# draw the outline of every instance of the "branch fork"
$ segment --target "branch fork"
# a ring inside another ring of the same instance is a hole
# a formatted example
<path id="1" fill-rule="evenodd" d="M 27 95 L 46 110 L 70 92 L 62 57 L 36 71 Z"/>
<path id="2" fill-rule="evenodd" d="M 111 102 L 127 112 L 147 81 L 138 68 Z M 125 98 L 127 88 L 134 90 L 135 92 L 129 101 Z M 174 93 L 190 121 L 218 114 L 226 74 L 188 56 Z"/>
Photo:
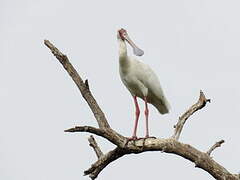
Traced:
<path id="1" fill-rule="evenodd" d="M 100 136 L 117 146 L 114 149 L 104 154 L 92 135 L 88 138 L 89 144 L 93 149 L 98 159 L 92 164 L 90 168 L 84 171 L 84 175 L 88 175 L 92 179 L 96 179 L 99 174 L 107 165 L 121 157 L 132 153 L 137 154 L 149 151 L 158 151 L 168 153 L 172 153 L 189 160 L 194 163 L 198 167 L 206 171 L 216 179 L 221 180 L 240 180 L 239 176 L 236 174 L 232 174 L 210 157 L 211 152 L 221 145 L 224 141 L 220 141 L 213 145 L 206 153 L 200 151 L 188 144 L 185 144 L 178 141 L 184 125 L 186 121 L 192 114 L 201 109 L 211 100 L 207 99 L 202 91 L 200 91 L 200 95 L 198 101 L 187 110 L 183 115 L 179 117 L 178 123 L 174 127 L 174 133 L 172 137 L 166 139 L 152 138 L 142 139 L 128 142 L 127 138 L 113 130 L 110 126 L 103 112 L 90 91 L 88 80 L 83 81 L 78 73 L 70 62 L 67 56 L 62 53 L 49 41 L 45 39 L 44 44 L 50 49 L 53 54 L 59 61 L 71 77 L 74 82 L 77 86 L 81 94 L 86 101 L 94 116 L 98 124 L 98 127 L 86 126 L 77 126 L 64 131 L 73 133 L 78 132 L 86 132 Z"/>
<path id="2" fill-rule="evenodd" d="M 217 142 L 207 151 L 208 156 L 209 155 L 210 157 L 210 155 L 213 151 L 214 150 L 218 147 L 219 147 L 226 141 L 223 140 L 221 140 Z"/>
<path id="3" fill-rule="evenodd" d="M 103 153 L 97 143 L 94 137 L 92 135 L 88 138 L 89 144 L 91 147 L 92 147 L 96 154 L 97 155 L 98 159 L 103 156 Z"/>
<path id="4" fill-rule="evenodd" d="M 200 91 L 200 95 L 198 100 L 197 103 L 196 103 L 189 108 L 183 115 L 179 117 L 178 123 L 175 125 L 174 126 L 175 129 L 174 134 L 172 137 L 173 138 L 177 140 L 178 140 L 182 131 L 183 127 L 187 120 L 192 114 L 201 109 L 209 102 L 210 102 L 210 99 L 207 99 L 202 91 Z"/>

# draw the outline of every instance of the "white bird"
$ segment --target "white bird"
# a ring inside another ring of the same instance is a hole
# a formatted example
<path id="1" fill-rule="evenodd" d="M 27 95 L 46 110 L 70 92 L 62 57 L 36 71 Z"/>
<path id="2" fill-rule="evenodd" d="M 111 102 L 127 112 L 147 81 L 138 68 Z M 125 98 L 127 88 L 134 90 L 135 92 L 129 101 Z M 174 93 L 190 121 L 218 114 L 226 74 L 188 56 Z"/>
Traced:
<path id="1" fill-rule="evenodd" d="M 117 37 L 119 45 L 119 70 L 121 79 L 123 83 L 130 92 L 133 97 L 136 110 L 136 116 L 134 126 L 133 134 L 130 140 L 137 140 L 137 128 L 140 111 L 138 104 L 137 97 L 143 99 L 145 103 L 145 109 L 146 129 L 146 133 L 145 138 L 149 138 L 148 117 L 149 116 L 148 103 L 149 103 L 156 107 L 160 114 L 164 114 L 168 113 L 170 109 L 170 106 L 164 94 L 162 89 L 158 78 L 151 68 L 147 65 L 139 61 L 134 58 L 127 55 L 126 41 L 132 46 L 134 54 L 141 57 L 144 53 L 142 50 L 137 47 L 129 37 L 125 29 L 120 29 L 117 33 Z"/>

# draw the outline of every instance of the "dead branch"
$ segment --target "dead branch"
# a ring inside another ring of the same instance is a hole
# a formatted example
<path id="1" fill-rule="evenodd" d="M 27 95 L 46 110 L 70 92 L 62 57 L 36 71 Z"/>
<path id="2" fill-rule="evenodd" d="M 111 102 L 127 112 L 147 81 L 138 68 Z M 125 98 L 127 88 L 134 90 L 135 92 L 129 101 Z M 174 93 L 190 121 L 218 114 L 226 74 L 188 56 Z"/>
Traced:
<path id="1" fill-rule="evenodd" d="M 208 156 L 209 154 L 209 157 L 213 150 L 214 150 L 218 147 L 222 146 L 220 145 L 222 144 L 226 141 L 222 140 L 217 142 L 207 151 Z"/>
<path id="2" fill-rule="evenodd" d="M 63 66 L 71 77 L 79 89 L 83 97 L 87 102 L 94 115 L 97 122 L 98 122 L 99 128 L 97 128 L 90 126 L 78 126 L 65 130 L 65 132 L 86 132 L 94 134 L 102 137 L 106 139 L 117 146 L 116 148 L 104 154 L 102 152 L 97 144 L 94 139 L 90 137 L 89 142 L 95 151 L 98 159 L 90 168 L 84 171 L 84 175 L 89 175 L 90 179 L 95 179 L 99 174 L 107 165 L 121 157 L 128 154 L 137 154 L 149 151 L 158 151 L 162 152 L 175 154 L 189 160 L 195 164 L 195 166 L 204 170 L 213 176 L 216 180 L 238 180 L 240 179 L 238 174 L 232 174 L 219 164 L 210 157 L 211 152 L 222 143 L 216 144 L 206 153 L 200 151 L 190 145 L 181 143 L 178 140 L 180 136 L 183 126 L 188 118 L 195 112 L 199 110 L 205 106 L 207 102 L 210 102 L 210 100 L 205 98 L 205 96 L 201 90 L 200 95 L 198 102 L 195 104 L 179 118 L 177 125 L 175 127 L 175 131 L 173 137 L 166 139 L 152 138 L 142 139 L 134 141 L 128 141 L 128 139 L 115 131 L 110 127 L 106 118 L 89 89 L 89 85 L 87 80 L 84 82 L 72 65 L 66 55 L 62 54 L 54 45 L 47 40 L 45 40 L 44 43 L 52 52 Z"/>
<path id="3" fill-rule="evenodd" d="M 102 129 L 89 126 L 76 126 L 76 127 L 65 130 L 65 132 L 87 132 L 92 133 L 96 135 L 100 136 L 108 140 L 112 143 L 120 147 L 125 147 L 123 146 L 127 143 L 124 143 L 128 140 L 126 138 L 121 135 L 117 133 L 113 130 L 109 128 L 107 129 Z"/>
<path id="4" fill-rule="evenodd" d="M 124 149 L 118 147 L 104 155 L 99 158 L 88 170 L 84 171 L 84 175 L 89 175 L 94 180 L 98 175 L 107 165 L 121 157 L 128 154 L 133 154 L 131 153 L 137 154 L 149 151 L 158 151 L 162 152 L 175 154 L 189 160 L 194 163 L 196 167 L 200 168 L 208 172 L 215 178 L 220 180 L 224 180 L 224 178 L 228 180 L 237 180 L 237 176 L 230 173 L 222 166 L 216 162 L 206 153 L 200 151 L 190 145 L 182 143 L 176 140 L 171 138 L 167 139 L 156 139 L 150 138 L 145 140 L 143 139 L 135 141 L 136 142 L 130 141 Z"/>
<path id="5" fill-rule="evenodd" d="M 84 83 L 82 79 L 79 75 L 78 73 L 69 61 L 68 57 L 59 51 L 50 41 L 46 40 L 44 40 L 44 44 L 49 48 L 54 55 L 59 61 L 60 62 L 71 77 L 77 86 L 85 100 L 86 100 L 96 119 L 100 128 L 110 128 L 109 124 L 108 123 L 104 114 L 97 103 L 95 99 L 90 92 L 88 82 Z"/>
<path id="6" fill-rule="evenodd" d="M 92 135 L 88 138 L 89 144 L 91 147 L 92 147 L 96 154 L 98 158 L 99 158 L 104 155 L 103 154 L 103 153 L 97 143 L 93 136 Z"/>
<path id="7" fill-rule="evenodd" d="M 105 154 L 98 159 L 90 168 L 85 171 L 84 170 L 84 175 L 89 175 L 90 178 L 93 179 L 97 178 L 98 174 L 109 164 L 115 160 L 121 157 L 125 154 L 124 150 L 118 147 L 111 151 L 110 151 L 106 154 Z"/>
<path id="8" fill-rule="evenodd" d="M 180 117 L 179 118 L 178 123 L 173 127 L 175 128 L 174 135 L 171 137 L 173 138 L 177 140 L 178 140 L 182 131 L 184 125 L 187 120 L 192 114 L 201 109 L 205 106 L 207 102 L 210 102 L 210 99 L 206 99 L 206 98 L 203 92 L 201 91 L 200 90 L 200 95 L 197 103 L 193 105 Z"/>

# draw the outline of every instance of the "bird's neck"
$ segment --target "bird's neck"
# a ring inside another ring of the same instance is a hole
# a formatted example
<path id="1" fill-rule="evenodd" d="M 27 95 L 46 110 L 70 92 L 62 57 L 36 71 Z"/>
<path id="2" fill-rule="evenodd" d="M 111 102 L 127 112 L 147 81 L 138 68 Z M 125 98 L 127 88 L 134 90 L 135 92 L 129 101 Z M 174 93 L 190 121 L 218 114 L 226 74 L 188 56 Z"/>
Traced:
<path id="1" fill-rule="evenodd" d="M 118 42 L 119 40 L 119 63 L 122 69 L 123 68 L 127 68 L 129 61 L 128 63 L 127 49 L 126 44 L 123 40 L 119 39 Z"/>

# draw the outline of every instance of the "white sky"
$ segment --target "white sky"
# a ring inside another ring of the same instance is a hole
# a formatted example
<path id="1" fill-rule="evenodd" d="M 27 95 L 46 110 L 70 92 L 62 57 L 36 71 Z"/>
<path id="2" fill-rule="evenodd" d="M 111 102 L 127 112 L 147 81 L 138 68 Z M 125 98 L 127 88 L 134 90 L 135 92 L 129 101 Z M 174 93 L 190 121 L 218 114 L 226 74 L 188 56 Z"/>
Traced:
<path id="1" fill-rule="evenodd" d="M 90 88 L 107 116 L 112 127 L 119 132 L 126 136 L 131 136 L 134 120 L 134 107 L 132 99 L 129 93 L 122 84 L 118 72 L 118 46 L 116 38 L 116 30 L 122 27 L 128 30 L 130 36 L 146 53 L 141 59 L 152 67 L 158 76 L 172 107 L 170 115 L 161 116 L 151 105 L 150 110 L 150 133 L 155 136 L 165 138 L 171 136 L 173 132 L 173 126 L 184 111 L 197 100 L 200 88 L 204 91 L 207 97 L 212 99 L 212 103 L 202 110 L 191 117 L 184 128 L 180 141 L 191 144 L 202 151 L 206 151 L 217 141 L 221 139 L 227 140 L 222 147 L 213 152 L 214 159 L 221 164 L 231 172 L 236 173 L 240 170 L 239 163 L 239 126 L 240 90 L 239 79 L 240 41 L 239 0 L 194 0 L 144 1 L 103 1 L 43 0 L 39 1 L 25 0 L 20 1 L 2 0 L 0 4 L 0 107 L 1 111 L 0 140 L 0 179 L 7 180 L 48 180 L 53 179 L 66 180 L 90 179 L 82 176 L 84 171 L 96 160 L 95 154 L 88 145 L 87 138 L 90 134 L 66 134 L 63 130 L 78 125 L 89 125 L 96 126 L 95 119 L 72 81 L 50 52 L 43 44 L 43 39 L 49 39 L 63 52 L 67 55 L 82 77 L 89 79 Z M 178 156 L 156 152 L 126 156 L 116 161 L 103 170 L 99 176 L 98 180 L 123 179 L 157 179 L 213 179 L 210 175 L 199 169 L 194 168 L 194 164 Z M 105 152 L 115 147 L 101 138 L 96 137 Z M 144 136 L 144 117 L 142 113 L 138 134 Z"/>

